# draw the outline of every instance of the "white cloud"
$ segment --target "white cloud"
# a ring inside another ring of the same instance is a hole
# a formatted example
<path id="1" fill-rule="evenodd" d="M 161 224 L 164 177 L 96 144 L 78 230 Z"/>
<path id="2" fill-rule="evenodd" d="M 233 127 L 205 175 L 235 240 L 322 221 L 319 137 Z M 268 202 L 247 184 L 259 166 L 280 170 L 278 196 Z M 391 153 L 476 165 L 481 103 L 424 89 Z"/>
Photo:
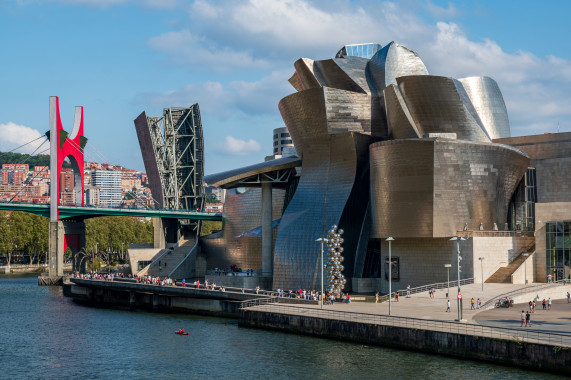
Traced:
<path id="1" fill-rule="evenodd" d="M 242 156 L 246 156 L 252 153 L 260 152 L 261 148 L 260 144 L 255 140 L 251 139 L 247 141 L 230 136 L 226 136 L 224 143 L 217 149 L 222 153 L 230 155 Z"/>
<path id="2" fill-rule="evenodd" d="M 430 2 L 369 2 L 358 4 L 347 0 L 319 1 L 297 0 L 252 0 L 244 1 L 224 0 L 208 2 L 197 0 L 188 9 L 190 23 L 184 28 L 149 39 L 149 46 L 166 53 L 173 62 L 208 71 L 231 71 L 235 80 L 228 83 L 219 82 L 219 94 L 204 84 L 196 84 L 173 91 L 168 96 L 178 98 L 192 92 L 198 94 L 198 102 L 207 104 L 206 109 L 225 109 L 229 115 L 232 107 L 245 113 L 277 113 L 277 101 L 293 91 L 287 83 L 296 59 L 303 56 L 315 59 L 331 58 L 344 43 L 378 42 L 384 45 L 394 39 L 418 52 L 432 74 L 459 78 L 463 77 L 485 75 L 494 78 L 500 86 L 506 102 L 514 135 L 526 134 L 531 129 L 541 132 L 551 131 L 560 119 L 563 131 L 571 116 L 568 105 L 571 101 L 571 62 L 553 55 L 543 58 L 524 50 L 509 52 L 489 37 L 474 41 L 456 23 L 439 21 L 433 25 L 417 16 L 423 8 L 439 20 L 457 17 L 459 12 L 451 2 L 442 8 Z M 257 78 L 240 79 L 244 69 L 257 70 Z M 223 107 L 216 107 L 216 102 L 221 102 Z"/>
<path id="3" fill-rule="evenodd" d="M 30 154 L 36 150 L 46 139 L 39 138 L 43 134 L 32 128 L 23 125 L 19 125 L 12 122 L 8 122 L 4 124 L 0 124 L 0 151 L 5 152 L 10 151 L 22 145 L 26 144 L 28 145 L 15 150 L 14 153 L 25 153 Z M 40 153 L 49 148 L 49 143 L 45 142 L 35 153 L 36 154 Z M 49 154 L 49 152 L 44 152 L 44 154 Z"/>
<path id="4" fill-rule="evenodd" d="M 263 59 L 257 59 L 251 56 L 251 54 L 245 51 L 236 51 L 227 46 L 217 47 L 216 44 L 206 40 L 202 37 L 193 33 L 188 30 L 182 30 L 175 32 L 170 32 L 151 38 L 147 43 L 152 47 L 167 54 L 175 64 L 185 65 L 189 63 L 195 65 L 196 68 L 211 69 L 217 71 L 225 71 L 231 68 L 263 69 L 269 67 L 268 61 Z"/>

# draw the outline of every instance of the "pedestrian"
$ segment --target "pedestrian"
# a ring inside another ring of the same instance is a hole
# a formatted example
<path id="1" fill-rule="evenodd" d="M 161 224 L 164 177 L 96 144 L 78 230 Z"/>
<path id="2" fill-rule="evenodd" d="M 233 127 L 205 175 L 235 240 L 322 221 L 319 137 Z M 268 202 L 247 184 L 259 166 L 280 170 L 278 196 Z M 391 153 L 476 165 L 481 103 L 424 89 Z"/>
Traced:
<path id="1" fill-rule="evenodd" d="M 527 312 L 526 315 L 526 325 L 527 327 L 531 327 L 531 316 L 529 312 Z"/>
<path id="2" fill-rule="evenodd" d="M 570 303 L 571 295 L 568 291 L 567 294 L 567 302 Z"/>
<path id="3" fill-rule="evenodd" d="M 548 274 L 547 279 L 548 279 L 548 283 L 551 283 L 552 281 L 552 275 L 550 274 Z"/>
<path id="4" fill-rule="evenodd" d="M 411 286 L 409 285 L 407 285 L 407 290 L 406 288 L 407 293 L 406 297 L 409 298 L 410 298 L 411 292 Z"/>
<path id="5" fill-rule="evenodd" d="M 377 291 L 375 295 L 375 303 L 378 303 L 379 299 L 379 292 Z"/>
<path id="6" fill-rule="evenodd" d="M 526 315 L 523 309 L 521 312 L 520 320 L 521 318 L 521 327 L 523 327 L 525 323 Z"/>
<path id="7" fill-rule="evenodd" d="M 471 310 L 475 310 L 475 301 L 473 297 L 471 299 Z"/>
<path id="8" fill-rule="evenodd" d="M 429 293 L 428 291 L 429 295 L 429 298 L 432 298 L 432 288 L 429 288 Z"/>
<path id="9" fill-rule="evenodd" d="M 534 298 L 533 304 L 531 305 L 533 305 L 533 309 L 532 313 L 534 313 L 536 309 L 536 302 Z"/>
<path id="10" fill-rule="evenodd" d="M 532 301 L 529 301 L 529 311 L 531 311 L 533 306 L 533 305 Z"/>
<path id="11" fill-rule="evenodd" d="M 395 292 L 395 302 L 399 302 L 399 292 L 397 292 L 399 291 Z"/>
<path id="12" fill-rule="evenodd" d="M 552 302 L 550 296 L 548 299 L 548 308 L 549 312 L 551 310 Z"/>
<path id="13" fill-rule="evenodd" d="M 448 298 L 447 303 L 447 308 L 446 312 L 450 312 L 450 301 Z"/>
<path id="14" fill-rule="evenodd" d="M 477 309 L 480 310 L 481 306 L 481 300 L 479 297 L 477 300 Z"/>
<path id="15" fill-rule="evenodd" d="M 258 286 L 260 285 L 256 286 L 256 294 L 259 294 L 260 287 Z"/>
<path id="16" fill-rule="evenodd" d="M 545 299 L 544 298 L 542 302 L 543 310 L 546 310 L 546 304 L 547 304 Z"/>

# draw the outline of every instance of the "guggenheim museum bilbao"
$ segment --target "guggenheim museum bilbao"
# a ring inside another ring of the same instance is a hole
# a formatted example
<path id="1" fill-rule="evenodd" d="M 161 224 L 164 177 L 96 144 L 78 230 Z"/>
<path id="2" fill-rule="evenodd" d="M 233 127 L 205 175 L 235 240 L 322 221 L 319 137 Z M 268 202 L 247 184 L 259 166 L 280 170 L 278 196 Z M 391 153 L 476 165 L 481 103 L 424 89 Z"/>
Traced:
<path id="1" fill-rule="evenodd" d="M 273 289 L 319 289 L 322 274 L 320 238 L 335 224 L 343 229 L 343 273 L 347 281 L 345 290 L 387 292 L 389 275 L 398 288 L 447 281 L 447 264 L 451 264 L 450 280 L 456 279 L 457 252 L 454 237 L 461 237 L 461 278 L 474 278 L 475 282 L 545 282 L 549 273 L 557 280 L 570 274 L 571 234 L 571 132 L 511 138 L 507 109 L 497 83 L 489 77 L 454 78 L 431 75 L 417 53 L 398 43 L 392 42 L 383 47 L 378 44 L 346 45 L 333 58 L 317 61 L 302 57 L 294 63 L 295 71 L 289 80 L 296 92 L 279 101 L 279 109 L 298 154 L 279 158 L 205 177 L 207 184 L 227 188 L 223 231 L 202 238 L 200 244 L 209 268 L 226 268 L 234 264 L 239 267 L 256 269 L 270 281 Z M 390 263 L 387 237 L 392 237 Z"/>

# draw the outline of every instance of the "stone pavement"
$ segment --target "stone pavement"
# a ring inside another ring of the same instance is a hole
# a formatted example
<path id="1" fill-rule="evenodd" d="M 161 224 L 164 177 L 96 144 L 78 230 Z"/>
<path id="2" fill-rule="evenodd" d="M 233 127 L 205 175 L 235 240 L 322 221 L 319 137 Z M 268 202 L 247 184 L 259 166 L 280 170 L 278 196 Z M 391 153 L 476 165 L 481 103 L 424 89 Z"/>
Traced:
<path id="1" fill-rule="evenodd" d="M 519 315 L 522 309 L 519 305 L 519 314 L 516 311 L 518 307 L 507 309 L 493 309 L 486 311 L 470 310 L 470 298 L 477 300 L 478 296 L 482 300 L 482 304 L 489 300 L 494 300 L 505 293 L 526 288 L 522 285 L 506 284 L 484 284 L 484 292 L 480 283 L 461 286 L 463 298 L 463 320 L 469 323 L 477 323 L 500 327 L 519 327 Z M 447 289 L 441 289 L 436 291 L 434 298 L 430 298 L 427 292 L 414 294 L 407 298 L 403 294 L 399 298 L 399 302 L 392 301 L 391 316 L 397 316 L 445 321 L 454 321 L 457 317 L 457 287 L 450 287 L 451 313 L 446 312 L 446 296 Z M 347 303 L 337 303 L 333 305 L 324 305 L 324 309 L 355 312 L 360 313 L 388 315 L 389 303 L 355 302 Z M 550 297 L 554 300 L 559 299 L 557 305 L 566 304 L 565 296 L 567 291 L 571 291 L 571 285 L 560 285 L 538 293 L 542 297 Z M 553 332 L 566 331 L 571 332 L 571 318 L 563 319 L 563 314 L 548 326 Z M 541 326 L 544 317 L 542 313 L 537 313 L 537 326 Z M 319 308 L 319 305 L 304 305 L 303 307 Z M 554 328 L 556 323 L 566 325 L 558 328 Z M 542 284 L 528 284 L 529 287 Z M 517 322 L 517 326 L 513 324 L 513 320 Z M 538 309 L 542 307 L 539 303 Z"/>
<path id="2" fill-rule="evenodd" d="M 571 334 L 571 304 L 564 300 L 553 300 L 551 310 L 543 310 L 540 302 L 537 302 L 535 313 L 531 313 L 531 319 L 532 325 L 530 329 L 559 334 Z M 486 310 L 476 314 L 473 318 L 474 322 L 487 326 L 496 327 L 521 328 L 520 316 L 522 310 L 527 312 L 529 308 L 528 304 L 517 304 L 512 308 L 498 308 Z"/>

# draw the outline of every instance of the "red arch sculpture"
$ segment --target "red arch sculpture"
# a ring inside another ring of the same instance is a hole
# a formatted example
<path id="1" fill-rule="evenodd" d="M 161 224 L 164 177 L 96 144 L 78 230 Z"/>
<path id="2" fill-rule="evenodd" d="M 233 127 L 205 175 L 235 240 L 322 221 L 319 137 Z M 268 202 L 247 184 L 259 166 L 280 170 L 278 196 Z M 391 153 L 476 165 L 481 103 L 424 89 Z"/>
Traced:
<path id="1" fill-rule="evenodd" d="M 71 133 L 66 132 L 63 128 L 60 115 L 58 97 L 50 97 L 50 152 L 51 156 L 50 161 L 51 179 L 50 192 L 51 196 L 50 203 L 50 217 L 53 222 L 59 220 L 60 191 L 60 184 L 62 167 L 65 160 L 68 156 L 74 170 L 75 183 L 74 188 L 76 195 L 76 205 L 84 206 L 83 192 L 84 194 L 84 150 L 87 140 L 83 135 L 84 131 L 83 106 L 75 106 L 75 116 L 74 125 Z"/>

